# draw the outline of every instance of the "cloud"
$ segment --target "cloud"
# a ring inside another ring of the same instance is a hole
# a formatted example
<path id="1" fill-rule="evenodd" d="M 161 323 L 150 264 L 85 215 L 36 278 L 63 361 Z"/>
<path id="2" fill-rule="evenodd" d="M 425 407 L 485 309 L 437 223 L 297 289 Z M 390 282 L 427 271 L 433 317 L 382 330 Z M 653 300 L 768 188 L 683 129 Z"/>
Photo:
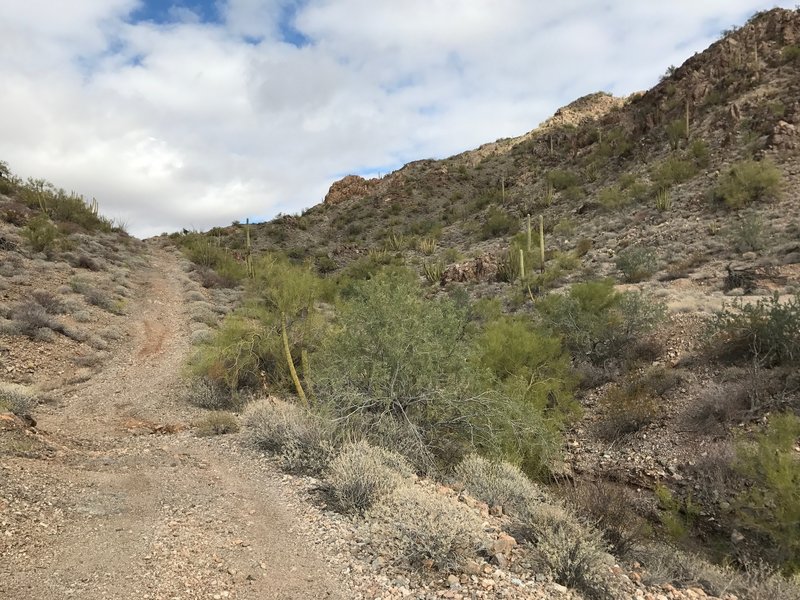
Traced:
<path id="1" fill-rule="evenodd" d="M 446 156 L 498 138 L 525 133 L 574 98 L 601 89 L 622 95 L 651 86 L 670 64 L 678 64 L 716 39 L 721 29 L 742 21 L 762 4 L 757 0 L 717 0 L 658 3 L 624 0 L 589 3 L 572 0 L 557 3 L 523 0 L 414 0 L 398 3 L 369 0 L 201 0 L 164 3 L 153 0 L 74 0 L 67 10 L 53 11 L 46 0 L 6 0 L 0 28 L 0 71 L 5 91 L 0 97 L 0 156 L 19 174 L 41 177 L 99 200 L 104 213 L 124 219 L 135 234 L 146 235 L 188 227 L 204 228 L 248 217 L 295 211 L 320 201 L 332 180 L 350 172 L 385 172 L 413 159 Z"/>

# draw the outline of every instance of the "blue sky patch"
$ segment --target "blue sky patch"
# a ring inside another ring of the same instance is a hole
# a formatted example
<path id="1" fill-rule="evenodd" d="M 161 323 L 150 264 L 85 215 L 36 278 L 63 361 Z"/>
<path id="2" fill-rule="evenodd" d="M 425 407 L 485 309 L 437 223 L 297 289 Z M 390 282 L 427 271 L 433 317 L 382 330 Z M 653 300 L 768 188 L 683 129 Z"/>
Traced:
<path id="1" fill-rule="evenodd" d="M 144 21 L 159 24 L 193 21 L 214 23 L 219 22 L 219 12 L 215 0 L 145 0 L 142 6 L 131 14 L 131 21 L 135 23 Z"/>

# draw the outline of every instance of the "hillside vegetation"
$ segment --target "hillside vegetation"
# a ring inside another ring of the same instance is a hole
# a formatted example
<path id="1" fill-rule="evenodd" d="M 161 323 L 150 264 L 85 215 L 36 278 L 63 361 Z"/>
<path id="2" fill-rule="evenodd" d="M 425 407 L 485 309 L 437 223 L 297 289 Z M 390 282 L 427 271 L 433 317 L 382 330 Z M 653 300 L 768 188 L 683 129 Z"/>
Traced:
<path id="1" fill-rule="evenodd" d="M 391 570 L 398 597 L 413 586 L 421 597 L 542 597 L 543 593 L 599 598 L 643 597 L 800 598 L 800 118 L 800 12 L 777 9 L 760 13 L 675 69 L 671 67 L 653 89 L 621 99 L 602 92 L 578 99 L 531 132 L 441 160 L 420 160 L 376 180 L 350 176 L 333 184 L 323 204 L 261 224 L 240 224 L 164 237 L 184 254 L 193 351 L 186 369 L 186 401 L 208 412 L 196 430 L 198 436 L 237 435 L 288 473 L 309 479 L 318 504 L 336 509 L 354 531 L 347 541 L 365 570 Z M 85 343 L 105 352 L 102 334 L 83 335 L 75 324 L 125 315 L 127 269 L 136 262 L 137 242 L 97 213 L 97 205 L 38 181 L 21 182 L 4 169 L 0 181 L 0 250 L 3 254 L 1 344 L 67 344 L 81 362 Z M 13 264 L 38 266 L 58 287 L 28 293 Z M 17 388 L 0 389 L 0 406 L 21 418 L 37 404 Z M 23 365 L 12 365 L 10 382 L 31 384 Z"/>

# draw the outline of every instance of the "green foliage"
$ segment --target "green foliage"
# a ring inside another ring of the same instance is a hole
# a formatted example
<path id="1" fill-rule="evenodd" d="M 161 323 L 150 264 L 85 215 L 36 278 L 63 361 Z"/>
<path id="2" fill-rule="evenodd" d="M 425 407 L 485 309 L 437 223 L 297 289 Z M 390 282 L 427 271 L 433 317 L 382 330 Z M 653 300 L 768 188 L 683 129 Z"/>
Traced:
<path id="1" fill-rule="evenodd" d="M 690 496 L 684 500 L 675 497 L 667 486 L 657 485 L 655 489 L 656 499 L 661 510 L 660 518 L 665 531 L 671 539 L 678 541 L 685 539 L 700 515 L 700 506 L 694 502 Z"/>
<path id="2" fill-rule="evenodd" d="M 738 498 L 736 516 L 743 526 L 769 539 L 771 543 L 765 547 L 765 554 L 788 575 L 800 571 L 800 465 L 796 450 L 797 441 L 800 436 L 800 418 L 790 413 L 773 416 L 767 429 L 751 443 L 740 443 L 737 461 L 735 465 L 736 470 L 752 484 Z"/>
<path id="3" fill-rule="evenodd" d="M 675 156 L 670 156 L 654 168 L 651 173 L 651 179 L 655 189 L 662 189 L 671 187 L 673 185 L 684 182 L 695 176 L 698 172 L 698 167 L 691 161 Z"/>
<path id="4" fill-rule="evenodd" d="M 216 385 L 224 386 L 230 392 L 243 388 L 255 388 L 260 385 L 262 371 L 269 374 L 269 384 L 286 383 L 286 373 L 281 367 L 279 339 L 274 335 L 268 335 L 269 330 L 276 328 L 275 318 L 264 311 L 242 310 L 226 316 L 214 334 L 211 342 L 200 345 L 190 361 L 190 369 L 195 376 L 207 378 Z"/>
<path id="5" fill-rule="evenodd" d="M 796 63 L 800 62 L 800 46 L 794 45 L 787 45 L 782 48 L 781 52 L 784 62 L 789 63 Z"/>
<path id="6" fill-rule="evenodd" d="M 481 236 L 484 240 L 506 235 L 518 227 L 518 220 L 500 208 L 492 206 L 489 211 L 481 229 Z"/>
<path id="7" fill-rule="evenodd" d="M 486 372 L 492 388 L 500 390 L 507 401 L 506 409 L 513 422 L 524 424 L 529 430 L 538 432 L 537 438 L 527 439 L 525 444 L 519 444 L 514 429 L 498 430 L 497 437 L 502 449 L 502 456 L 521 463 L 527 473 L 539 475 L 557 453 L 560 427 L 564 420 L 578 412 L 578 405 L 574 402 L 572 393 L 574 384 L 571 374 L 569 356 L 562 349 L 560 341 L 524 318 L 502 317 L 487 324 L 475 344 L 476 353 L 475 360 L 476 369 Z"/>
<path id="8" fill-rule="evenodd" d="M 618 185 L 613 185 L 602 189 L 598 195 L 598 202 L 606 209 L 610 210 L 623 207 L 630 203 L 630 199 L 627 194 L 624 193 Z"/>
<path id="9" fill-rule="evenodd" d="M 664 188 L 656 190 L 656 209 L 662 212 L 666 212 L 671 208 L 672 204 L 672 200 L 669 188 Z"/>
<path id="10" fill-rule="evenodd" d="M 550 294 L 537 302 L 537 308 L 545 323 L 561 336 L 574 356 L 587 359 L 596 364 L 600 364 L 611 358 L 619 356 L 624 348 L 644 334 L 652 330 L 665 316 L 666 310 L 664 305 L 639 292 L 615 292 L 613 280 L 605 279 L 573 285 L 567 294 Z"/>
<path id="11" fill-rule="evenodd" d="M 490 370 L 490 357 L 482 354 L 486 341 L 482 337 L 474 353 L 467 332 L 467 313 L 448 299 L 423 300 L 417 281 L 394 274 L 382 274 L 355 287 L 353 296 L 339 307 L 339 329 L 325 341 L 315 360 L 319 373 L 315 380 L 316 399 L 348 428 L 377 445 L 392 447 L 410 458 L 417 468 L 428 470 L 456 462 L 463 454 L 476 450 L 487 453 L 509 454 L 538 468 L 551 456 L 557 414 L 545 415 L 538 407 L 547 403 L 547 393 L 552 390 L 558 400 L 568 401 L 568 383 L 565 376 L 556 381 L 522 380 L 525 372 L 515 358 L 513 365 L 521 372 Z M 541 348 L 527 347 L 521 351 L 524 357 L 539 357 L 542 362 L 555 359 L 552 364 L 533 363 L 538 378 L 556 374 L 567 365 L 554 341 Z M 509 348 L 494 330 L 487 337 L 495 352 L 505 352 Z M 546 336 L 536 336 L 535 342 L 546 341 Z"/>
<path id="12" fill-rule="evenodd" d="M 555 169 L 548 172 L 546 176 L 546 180 L 555 190 L 560 191 L 580 185 L 580 178 L 575 172 L 564 169 Z"/>
<path id="13" fill-rule="evenodd" d="M 213 411 L 199 421 L 196 425 L 196 434 L 201 437 L 221 435 L 239 432 L 239 425 L 238 421 L 234 415 L 228 412 L 220 411 Z"/>
<path id="14" fill-rule="evenodd" d="M 623 275 L 625 282 L 639 282 L 649 278 L 656 271 L 657 265 L 656 257 L 655 253 L 652 249 L 633 246 L 620 251 L 615 260 L 615 265 Z"/>
<path id="15" fill-rule="evenodd" d="M 442 274 L 444 270 L 444 264 L 440 261 L 424 261 L 422 267 L 424 276 L 429 283 L 437 284 L 441 282 Z"/>
<path id="16" fill-rule="evenodd" d="M 710 325 L 709 345 L 717 353 L 733 357 L 743 356 L 757 360 L 765 366 L 797 364 L 800 359 L 800 293 L 782 303 L 777 296 L 747 304 L 739 301 L 715 314 Z"/>
<path id="17" fill-rule="evenodd" d="M 691 142 L 688 150 L 688 154 L 692 159 L 695 165 L 700 169 L 707 168 L 710 162 L 710 151 L 707 143 L 701 139 L 696 139 Z"/>
<path id="18" fill-rule="evenodd" d="M 49 252 L 53 250 L 59 238 L 59 234 L 58 230 L 48 217 L 43 212 L 29 220 L 23 232 L 23 235 L 29 243 L 34 251 L 39 252 Z"/>
<path id="19" fill-rule="evenodd" d="M 728 171 L 721 175 L 711 193 L 713 199 L 724 203 L 729 208 L 738 209 L 752 202 L 778 198 L 781 188 L 781 174 L 778 168 L 768 160 L 757 161 L 751 160 L 744 160 L 732 165 Z"/>
<path id="20" fill-rule="evenodd" d="M 189 260 L 201 267 L 213 270 L 219 276 L 221 284 L 230 287 L 235 286 L 247 277 L 247 268 L 245 264 L 236 260 L 231 253 L 219 245 L 217 240 L 209 236 L 199 233 L 193 232 L 178 237 L 176 240 Z"/>
<path id="21" fill-rule="evenodd" d="M 666 125 L 665 129 L 669 143 L 673 150 L 677 150 L 682 140 L 686 139 L 687 135 L 687 130 L 686 121 L 683 117 L 672 121 Z"/>
<path id="22" fill-rule="evenodd" d="M 766 229 L 764 221 L 757 213 L 751 213 L 744 216 L 731 227 L 728 234 L 732 247 L 738 252 L 758 251 L 763 249 L 765 245 L 765 239 Z"/>

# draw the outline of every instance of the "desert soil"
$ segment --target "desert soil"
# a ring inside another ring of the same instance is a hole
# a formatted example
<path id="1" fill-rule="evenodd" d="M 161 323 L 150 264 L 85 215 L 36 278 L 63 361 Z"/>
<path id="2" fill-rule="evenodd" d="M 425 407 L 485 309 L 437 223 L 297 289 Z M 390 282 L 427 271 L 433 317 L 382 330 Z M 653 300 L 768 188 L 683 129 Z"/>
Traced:
<path id="1" fill-rule="evenodd" d="M 102 371 L 85 383 L 60 392 L 55 403 L 40 407 L 36 415 L 44 451 L 33 457 L 4 457 L 0 478 L 0 597 L 11 600 L 100 599 L 267 599 L 344 598 L 343 587 L 309 538 L 309 527 L 287 499 L 281 477 L 270 464 L 234 440 L 200 438 L 191 433 L 190 424 L 203 414 L 185 402 L 181 377 L 189 348 L 189 322 L 182 293 L 177 256 L 153 247 L 150 266 L 134 275 L 140 291 L 132 302 L 128 314 L 131 335 Z"/>

